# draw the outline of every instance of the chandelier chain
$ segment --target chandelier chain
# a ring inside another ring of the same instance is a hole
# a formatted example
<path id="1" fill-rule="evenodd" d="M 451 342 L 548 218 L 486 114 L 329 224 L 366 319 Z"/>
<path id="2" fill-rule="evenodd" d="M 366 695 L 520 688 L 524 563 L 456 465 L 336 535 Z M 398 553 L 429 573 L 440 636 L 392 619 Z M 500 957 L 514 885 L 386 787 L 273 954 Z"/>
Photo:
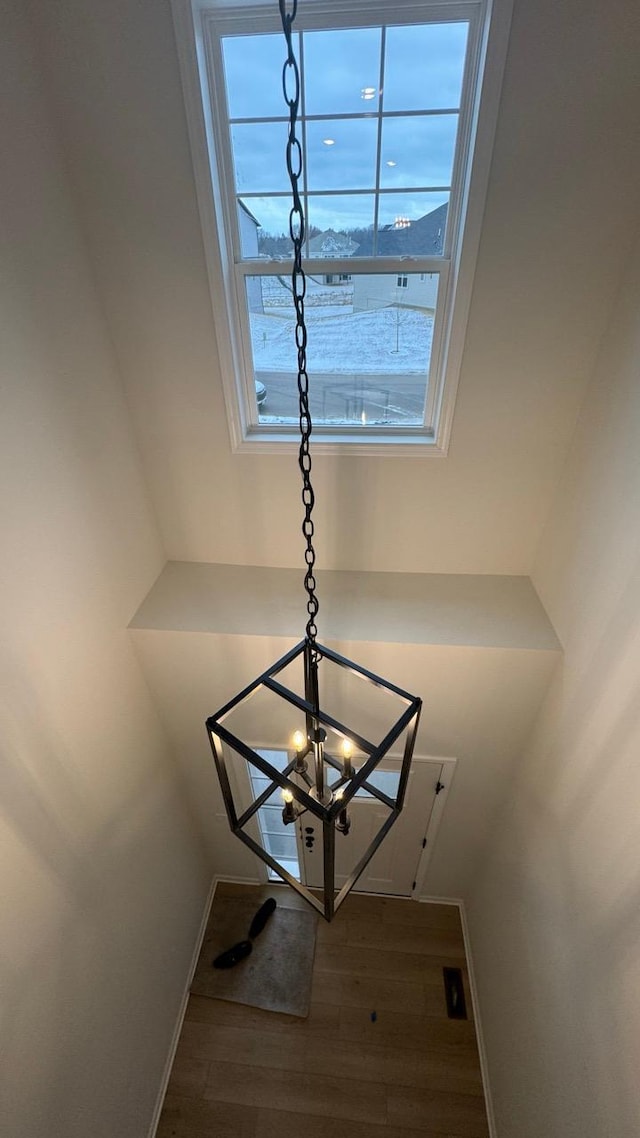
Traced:
<path id="1" fill-rule="evenodd" d="M 315 655 L 317 631 L 316 620 L 319 604 L 316 594 L 315 565 L 316 556 L 313 541 L 315 529 L 312 515 L 315 497 L 311 481 L 311 466 L 310 440 L 312 432 L 312 422 L 309 404 L 309 381 L 306 356 L 307 340 L 304 305 L 306 290 L 306 277 L 302 261 L 302 254 L 306 231 L 305 217 L 298 184 L 302 171 L 302 148 L 296 132 L 300 98 L 300 73 L 293 46 L 293 24 L 297 9 L 297 0 L 292 0 L 290 11 L 287 10 L 287 0 L 279 0 L 279 8 L 287 49 L 287 57 L 283 67 L 282 80 L 284 99 L 289 111 L 289 125 L 286 149 L 286 162 L 293 198 L 289 216 L 289 231 L 293 246 L 293 266 L 291 276 L 292 292 L 296 315 L 295 340 L 297 350 L 300 442 L 298 462 L 302 476 L 302 501 L 304 508 L 302 532 L 306 542 L 305 556 L 306 568 L 304 584 L 307 595 L 307 613 L 306 636 Z"/>

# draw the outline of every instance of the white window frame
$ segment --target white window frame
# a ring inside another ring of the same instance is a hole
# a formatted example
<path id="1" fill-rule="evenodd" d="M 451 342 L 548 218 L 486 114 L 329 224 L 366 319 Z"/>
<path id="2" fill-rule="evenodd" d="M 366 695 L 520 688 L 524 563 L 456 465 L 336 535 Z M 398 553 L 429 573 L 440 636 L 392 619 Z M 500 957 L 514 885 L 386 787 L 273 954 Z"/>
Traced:
<path id="1" fill-rule="evenodd" d="M 401 276 L 413 271 L 439 273 L 439 298 L 435 321 L 424 427 L 314 428 L 314 453 L 339 453 L 447 456 L 491 158 L 513 0 L 402 0 L 397 7 L 384 0 L 298 0 L 297 29 L 358 26 L 466 19 L 470 25 L 459 127 L 461 138 L 453 173 L 443 257 L 349 259 L 349 272 L 382 272 Z M 222 35 L 245 25 L 248 34 L 281 30 L 275 0 L 252 5 L 243 0 L 224 5 L 218 0 L 171 0 L 177 41 L 224 392 L 233 450 L 268 453 L 298 450 L 298 429 L 259 424 L 243 281 L 249 263 L 252 276 L 286 272 L 287 262 L 266 260 L 245 262 L 242 269 L 233 260 L 235 220 L 229 213 L 234 194 L 223 195 L 218 170 L 229 169 L 228 138 L 211 111 L 211 90 L 223 82 L 221 66 L 212 67 L 210 24 Z M 319 274 L 335 272 L 335 259 L 313 259 L 313 270 Z M 459 156 L 469 153 L 471 159 L 463 169 Z"/>

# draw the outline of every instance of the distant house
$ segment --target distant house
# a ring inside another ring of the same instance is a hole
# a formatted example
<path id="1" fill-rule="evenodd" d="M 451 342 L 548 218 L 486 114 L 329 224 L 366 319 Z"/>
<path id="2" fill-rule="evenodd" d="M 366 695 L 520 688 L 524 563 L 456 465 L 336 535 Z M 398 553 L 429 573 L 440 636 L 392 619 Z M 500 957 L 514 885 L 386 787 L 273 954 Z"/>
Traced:
<path id="1" fill-rule="evenodd" d="M 395 304 L 423 309 L 431 313 L 435 310 L 437 297 L 438 275 L 431 273 L 414 273 L 408 263 L 406 272 L 382 275 L 378 274 L 361 274 L 353 277 L 353 311 L 363 311 Z M 448 207 L 446 203 L 433 211 L 411 222 L 403 220 L 397 224 L 384 227 L 378 231 L 377 253 L 381 256 L 438 256 L 442 254 Z M 360 256 L 371 256 L 373 252 L 373 233 L 366 233 L 357 249 Z M 385 266 L 381 263 L 381 274 Z"/>
<path id="2" fill-rule="evenodd" d="M 256 259 L 259 255 L 258 234 L 260 223 L 246 206 L 241 199 L 238 199 L 238 212 L 241 248 L 243 257 Z M 259 314 L 264 312 L 261 283 L 260 279 L 255 276 L 247 276 L 246 281 L 248 310 Z"/>
<path id="3" fill-rule="evenodd" d="M 342 258 L 351 257 L 359 247 L 348 235 L 330 229 L 309 240 L 309 258 Z M 325 273 L 323 277 L 323 282 L 328 285 L 347 285 L 352 279 L 350 274 L 344 273 Z"/>
<path id="4" fill-rule="evenodd" d="M 399 218 L 398 223 L 385 226 L 378 230 L 377 254 L 383 256 L 441 256 L 443 252 L 448 203 L 444 203 L 433 211 L 413 221 Z M 373 256 L 373 230 L 363 234 L 358 247 L 358 256 Z"/>
<path id="5" fill-rule="evenodd" d="M 428 273 L 412 273 L 409 268 L 406 273 L 394 274 L 360 274 L 353 277 L 353 311 L 373 310 L 395 304 L 405 307 L 420 308 L 432 313 L 435 309 L 437 298 L 438 274 Z"/>
<path id="6" fill-rule="evenodd" d="M 351 257 L 359 247 L 348 235 L 329 229 L 310 239 L 309 244 L 309 257 L 328 258 L 338 258 Z"/>

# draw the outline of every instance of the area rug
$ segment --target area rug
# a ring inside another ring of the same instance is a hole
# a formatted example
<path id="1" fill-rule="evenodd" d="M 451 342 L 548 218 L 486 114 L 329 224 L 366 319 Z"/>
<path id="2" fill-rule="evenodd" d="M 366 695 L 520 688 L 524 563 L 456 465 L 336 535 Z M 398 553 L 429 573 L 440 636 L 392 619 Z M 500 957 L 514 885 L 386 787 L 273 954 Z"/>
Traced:
<path id="1" fill-rule="evenodd" d="M 239 941 L 246 939 L 251 921 L 263 899 L 257 893 L 254 897 L 240 898 L 220 896 L 215 898 L 191 989 L 192 994 L 220 999 L 305 1018 L 309 1012 L 317 920 L 314 912 L 278 906 L 264 929 L 255 940 L 252 953 L 235 967 L 228 970 L 213 969 L 212 962 L 219 954 Z"/>

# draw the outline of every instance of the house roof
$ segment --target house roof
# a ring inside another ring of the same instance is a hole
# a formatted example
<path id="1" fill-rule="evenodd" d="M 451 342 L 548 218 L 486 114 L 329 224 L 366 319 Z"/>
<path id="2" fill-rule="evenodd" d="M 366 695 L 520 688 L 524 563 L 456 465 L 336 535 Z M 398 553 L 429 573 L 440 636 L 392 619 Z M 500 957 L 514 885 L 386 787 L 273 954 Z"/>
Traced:
<path id="1" fill-rule="evenodd" d="M 447 202 L 402 228 L 390 225 L 378 229 L 377 254 L 383 256 L 442 255 L 448 207 Z M 354 241 L 349 235 L 329 228 L 309 240 L 309 257 L 351 257 L 355 255 L 366 257 L 373 255 L 373 228 L 367 233 L 358 232 L 359 242 Z"/>
<path id="2" fill-rule="evenodd" d="M 390 225 L 378 230 L 377 255 L 394 255 L 398 256 L 411 255 L 442 255 L 448 206 L 447 202 L 403 228 Z M 358 247 L 358 256 L 371 256 L 373 252 L 373 230 L 364 236 Z"/>
<path id="3" fill-rule="evenodd" d="M 244 203 L 241 198 L 238 198 L 238 203 L 240 207 L 249 218 L 255 223 L 256 227 L 260 228 L 261 224 Z"/>
<path id="4" fill-rule="evenodd" d="M 336 232 L 331 228 L 309 240 L 309 256 L 336 257 L 352 256 L 359 248 L 358 244 L 345 234 Z"/>

